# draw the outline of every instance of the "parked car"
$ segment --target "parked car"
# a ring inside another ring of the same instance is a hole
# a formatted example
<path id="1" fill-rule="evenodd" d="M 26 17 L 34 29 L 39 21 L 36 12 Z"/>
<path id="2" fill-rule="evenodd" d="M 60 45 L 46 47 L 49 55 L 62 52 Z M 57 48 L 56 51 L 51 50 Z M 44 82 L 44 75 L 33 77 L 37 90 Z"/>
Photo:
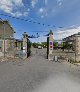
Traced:
<path id="1" fill-rule="evenodd" d="M 42 49 L 42 47 L 40 46 L 38 46 L 38 49 Z"/>

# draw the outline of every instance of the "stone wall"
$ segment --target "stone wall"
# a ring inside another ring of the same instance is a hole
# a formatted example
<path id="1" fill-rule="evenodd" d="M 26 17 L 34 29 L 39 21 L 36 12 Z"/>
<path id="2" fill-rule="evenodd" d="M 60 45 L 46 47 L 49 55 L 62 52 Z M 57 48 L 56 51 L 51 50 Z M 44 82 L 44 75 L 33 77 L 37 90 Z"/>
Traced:
<path id="1" fill-rule="evenodd" d="M 7 22 L 9 21 L 4 21 L 5 25 L 4 23 L 4 26 L 2 22 L 0 22 L 0 39 L 3 39 L 4 37 L 7 38 L 14 37 L 14 32 L 9 23 Z"/>

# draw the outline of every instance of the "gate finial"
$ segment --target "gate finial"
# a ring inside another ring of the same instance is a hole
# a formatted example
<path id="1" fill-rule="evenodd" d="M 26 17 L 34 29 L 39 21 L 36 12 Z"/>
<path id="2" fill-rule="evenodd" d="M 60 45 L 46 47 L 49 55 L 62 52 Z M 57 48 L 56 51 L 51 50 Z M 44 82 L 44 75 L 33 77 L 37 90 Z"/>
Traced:
<path id="1" fill-rule="evenodd" d="M 28 36 L 26 32 L 24 32 L 23 37 L 23 38 L 27 38 Z"/>
<path id="2" fill-rule="evenodd" d="M 50 29 L 49 35 L 53 35 L 52 29 L 51 31 Z"/>

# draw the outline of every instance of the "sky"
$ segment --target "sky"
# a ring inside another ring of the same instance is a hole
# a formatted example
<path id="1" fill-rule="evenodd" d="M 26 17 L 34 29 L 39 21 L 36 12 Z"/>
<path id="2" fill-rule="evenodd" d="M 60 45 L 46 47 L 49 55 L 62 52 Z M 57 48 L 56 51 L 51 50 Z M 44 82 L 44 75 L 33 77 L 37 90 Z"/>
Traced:
<path id="1" fill-rule="evenodd" d="M 46 37 L 44 35 L 48 34 L 50 29 L 51 30 L 53 31 L 53 36 L 55 40 L 58 40 L 66 37 L 73 34 L 80 32 L 80 0 L 0 0 L 0 13 L 1 14 L 9 15 L 7 16 L 1 15 L 0 16 L 0 18 L 5 19 L 3 20 L 8 20 L 13 28 L 16 32 L 15 34 L 15 38 L 19 38 L 20 39 L 22 38 L 22 34 L 25 32 L 29 35 L 35 35 L 36 37 L 37 33 L 38 33 L 40 37 L 39 38 L 31 39 L 30 40 L 34 42 L 35 41 L 37 42 L 46 41 Z M 16 19 L 17 18 L 23 18 L 24 20 L 22 20 Z M 16 17 L 16 18 L 15 18 L 7 17 L 9 16 Z M 23 21 L 26 20 L 27 19 L 29 21 Z M 32 22 L 29 22 L 30 21 Z"/>

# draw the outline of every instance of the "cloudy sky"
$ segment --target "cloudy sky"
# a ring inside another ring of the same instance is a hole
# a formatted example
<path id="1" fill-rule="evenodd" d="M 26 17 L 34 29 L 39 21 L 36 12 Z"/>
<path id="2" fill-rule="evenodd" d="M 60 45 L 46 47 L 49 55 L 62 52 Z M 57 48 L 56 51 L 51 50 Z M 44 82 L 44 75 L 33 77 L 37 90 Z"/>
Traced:
<path id="1" fill-rule="evenodd" d="M 37 32 L 41 37 L 37 39 L 32 39 L 34 42 L 34 40 L 38 41 L 42 41 L 46 40 L 46 37 L 42 37 L 45 35 L 50 31 L 48 30 L 53 30 L 54 35 L 54 39 L 60 39 L 73 34 L 79 32 L 80 32 L 80 0 L 0 0 L 0 14 L 5 14 L 13 17 L 24 18 L 25 20 L 27 19 L 28 21 L 21 20 L 13 18 L 6 16 L 0 15 L 0 18 L 5 19 L 7 19 L 10 23 L 16 32 L 15 37 L 17 38 L 21 38 L 23 33 L 23 32 L 27 32 L 28 35 L 36 35 Z"/>

